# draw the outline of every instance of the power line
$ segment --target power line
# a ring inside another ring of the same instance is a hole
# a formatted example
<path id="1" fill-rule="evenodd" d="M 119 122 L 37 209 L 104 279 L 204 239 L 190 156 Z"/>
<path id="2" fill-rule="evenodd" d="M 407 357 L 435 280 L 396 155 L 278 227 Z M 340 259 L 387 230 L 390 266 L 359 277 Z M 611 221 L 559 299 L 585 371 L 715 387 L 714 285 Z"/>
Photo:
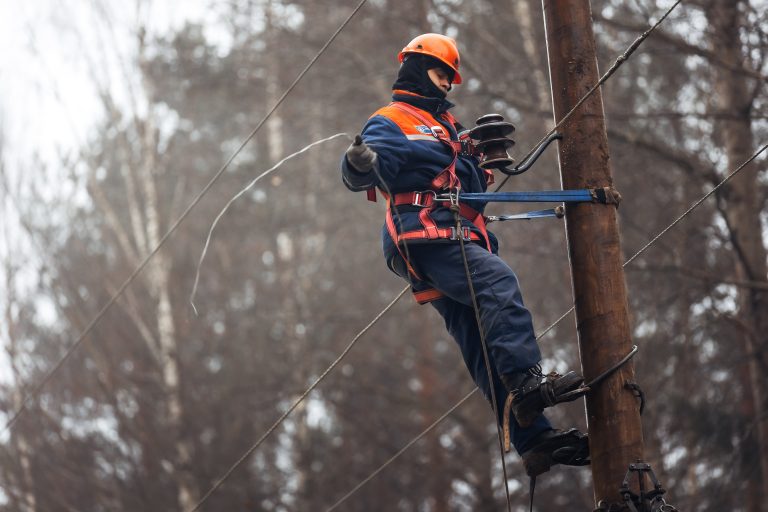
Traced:
<path id="1" fill-rule="evenodd" d="M 681 221 L 690 214 L 708 198 L 740 172 L 761 154 L 768 149 L 768 144 L 766 144 L 726 177 L 659 233 L 624 263 L 624 268 L 652 246 L 657 241 Z M 330 512 L 335 509 L 398 458 L 413 445 L 436 427 L 479 390 L 476 388 L 463 398 L 394 455 L 384 463 L 325 512 Z M 536 337 L 537 341 L 569 315 L 575 309 L 573 306 Z"/>
<path id="2" fill-rule="evenodd" d="M 768 148 L 768 144 L 766 144 L 736 169 L 730 173 L 706 194 L 692 205 L 692 206 L 672 222 L 668 227 L 663 230 L 625 262 L 624 266 L 628 265 L 644 252 L 676 225 L 695 210 L 702 203 L 740 172 Z"/>
<path id="3" fill-rule="evenodd" d="M 347 355 L 360 338 L 404 296 L 408 289 L 407 286 L 365 327 L 357 334 L 337 358 L 313 383 L 304 393 L 297 398 L 289 409 L 278 418 L 270 428 L 224 473 L 213 486 L 194 507 L 187 512 L 196 512 L 202 505 L 229 477 L 284 421 L 291 413 Z"/>
<path id="4" fill-rule="evenodd" d="M 361 0 L 358 5 L 331 36 L 325 44 L 299 74 L 293 82 L 214 176 L 210 180 L 173 224 L 151 252 L 144 259 L 118 289 L 110 299 L 99 311 L 64 355 L 24 399 L 21 406 L 14 414 L 2 430 L 3 435 L 12 429 L 23 412 L 27 410 L 28 403 L 33 400 L 79 347 L 87 336 L 146 266 L 152 258 L 172 235 L 193 209 L 224 173 L 229 166 L 278 108 L 356 14 L 368 0 Z"/>
<path id="5" fill-rule="evenodd" d="M 598 81 L 571 109 L 530 151 L 520 161 L 525 162 L 536 150 L 540 146 L 579 109 L 584 102 L 591 97 L 593 93 L 599 89 L 631 56 L 639 47 L 673 11 L 683 0 L 677 0 L 664 14 L 657 22 L 635 39 L 625 51 L 618 57 L 607 71 L 602 75 Z M 495 191 L 499 191 L 507 182 L 512 175 L 508 175 L 497 187 Z"/>
<path id="6" fill-rule="evenodd" d="M 198 312 L 194 302 L 199 282 L 201 267 L 208 250 L 212 237 L 214 231 L 219 221 L 228 210 L 232 204 L 254 186 L 259 181 L 270 174 L 277 169 L 287 161 L 297 156 L 302 154 L 315 146 L 335 139 L 344 136 L 352 140 L 348 133 L 339 133 L 314 142 L 295 152 L 283 158 L 273 166 L 260 174 L 249 183 L 229 200 L 216 217 L 209 229 L 196 269 L 195 277 L 192 291 L 189 300 L 196 316 Z"/>
<path id="7" fill-rule="evenodd" d="M 386 467 L 425 436 L 428 433 L 448 417 L 478 391 L 476 387 L 466 395 L 457 403 L 429 426 L 420 434 L 414 438 L 396 453 L 387 461 L 367 477 L 329 508 L 325 512 L 330 512 L 334 510 L 345 501 L 382 471 Z"/>

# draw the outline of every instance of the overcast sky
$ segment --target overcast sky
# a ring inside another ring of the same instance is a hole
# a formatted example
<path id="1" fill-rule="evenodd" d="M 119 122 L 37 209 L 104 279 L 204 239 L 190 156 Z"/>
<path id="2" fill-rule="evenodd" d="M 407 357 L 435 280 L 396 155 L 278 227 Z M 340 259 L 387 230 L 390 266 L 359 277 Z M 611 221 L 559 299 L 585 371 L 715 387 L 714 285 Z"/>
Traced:
<path id="1" fill-rule="evenodd" d="M 104 0 L 0 0 L 0 46 L 5 50 L 0 58 L 0 124 L 4 131 L 7 163 L 14 168 L 36 151 L 50 162 L 60 149 L 71 149 L 86 139 L 88 127 L 97 119 L 100 109 L 91 69 L 96 69 L 96 79 L 106 82 L 117 99 L 125 98 L 118 55 L 130 55 L 133 31 L 139 19 L 145 20 L 151 33 L 165 33 L 187 21 L 211 23 L 211 0 L 158 0 L 151 2 Z M 143 7 L 137 11 L 136 3 Z M 114 51 L 115 41 L 119 47 Z"/>
<path id="2" fill-rule="evenodd" d="M 95 81 L 108 85 L 111 94 L 119 102 L 127 99 L 124 69 L 133 65 L 121 66 L 118 56 L 131 56 L 135 48 L 134 30 L 139 19 L 145 20 L 150 33 L 163 34 L 188 21 L 203 22 L 208 28 L 205 33 L 214 40 L 222 34 L 210 9 L 211 0 L 157 0 L 153 3 L 141 0 L 0 0 L 0 47 L 4 50 L 0 56 L 0 134 L 2 138 L 4 167 L 10 181 L 33 179 L 58 197 L 78 193 L 69 180 L 56 180 L 60 153 L 76 155 L 77 148 L 88 140 L 88 134 L 102 114 Z M 14 279 L 18 294 L 23 295 L 37 284 L 41 247 L 27 237 L 20 225 L 16 205 L 0 192 L 0 260 L 14 265 Z M 41 295 L 35 304 L 35 313 L 40 321 L 56 322 L 55 308 Z M 0 382 L 9 379 L 11 374 L 4 351 L 0 351 Z M 8 294 L 5 288 L 5 263 L 0 270 L 0 308 L 4 308 Z M 35 162 L 36 155 L 50 166 L 46 175 Z M 5 329 L 0 329 L 0 347 L 7 342 Z M 143 10 L 137 12 L 136 3 L 143 4 Z"/>

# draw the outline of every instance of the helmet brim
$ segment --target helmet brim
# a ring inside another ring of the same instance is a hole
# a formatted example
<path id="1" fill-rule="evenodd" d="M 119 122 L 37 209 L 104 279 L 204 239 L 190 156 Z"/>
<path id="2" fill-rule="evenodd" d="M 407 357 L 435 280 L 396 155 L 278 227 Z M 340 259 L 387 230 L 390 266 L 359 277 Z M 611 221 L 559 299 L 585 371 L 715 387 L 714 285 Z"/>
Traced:
<path id="1" fill-rule="evenodd" d="M 457 85 L 462 84 L 462 78 L 458 70 L 454 65 L 435 53 L 427 50 L 402 50 L 398 55 L 398 60 L 402 63 L 406 55 L 413 54 L 420 54 L 427 55 L 436 59 L 444 64 L 453 71 L 454 77 L 451 83 Z"/>

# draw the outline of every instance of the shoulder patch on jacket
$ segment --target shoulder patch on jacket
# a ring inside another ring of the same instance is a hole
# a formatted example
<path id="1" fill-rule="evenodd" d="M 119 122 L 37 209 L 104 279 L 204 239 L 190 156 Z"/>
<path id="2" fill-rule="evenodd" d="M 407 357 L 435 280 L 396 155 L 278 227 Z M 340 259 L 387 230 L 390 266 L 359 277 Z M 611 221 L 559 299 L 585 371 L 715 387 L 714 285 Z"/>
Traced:
<path id="1" fill-rule="evenodd" d="M 379 115 L 388 119 L 395 123 L 409 140 L 422 140 L 439 142 L 438 138 L 434 135 L 431 126 L 427 126 L 411 114 L 391 105 L 388 105 L 376 111 L 371 117 Z M 424 111 L 424 117 L 429 121 L 434 122 L 433 126 L 440 127 L 440 124 L 428 113 Z"/>

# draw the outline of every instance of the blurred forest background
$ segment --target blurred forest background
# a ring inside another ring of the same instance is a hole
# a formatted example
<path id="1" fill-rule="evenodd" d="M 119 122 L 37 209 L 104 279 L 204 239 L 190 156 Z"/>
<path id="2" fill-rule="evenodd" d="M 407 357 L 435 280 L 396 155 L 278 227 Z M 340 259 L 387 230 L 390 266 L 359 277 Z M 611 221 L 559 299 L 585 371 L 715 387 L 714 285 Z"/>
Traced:
<path id="1" fill-rule="evenodd" d="M 388 101 L 400 47 L 420 32 L 435 31 L 458 38 L 465 84 L 454 89 L 455 114 L 467 126 L 484 113 L 499 112 L 517 125 L 515 155 L 519 158 L 553 126 L 541 2 L 537 0 L 369 0 L 191 214 L 0 441 L 0 511 L 188 511 L 332 362 L 349 342 L 403 287 L 380 257 L 381 205 L 343 188 L 337 165 L 349 139 L 335 138 L 288 162 L 236 202 L 220 222 L 203 265 L 194 314 L 189 302 L 198 259 L 213 218 L 236 192 L 286 155 L 336 133 L 356 134 L 373 111 Z M 78 147 L 60 147 L 53 160 L 34 153 L 8 159 L 13 123 L 3 122 L 0 137 L 1 184 L 0 335 L 7 357 L 0 393 L 4 424 L 73 342 L 358 3 L 323 0 L 232 0 L 207 4 L 205 19 L 167 32 L 146 29 L 152 6 L 144 0 L 127 0 L 132 17 L 119 16 L 110 2 L 77 3 L 92 14 L 93 24 L 61 28 L 101 34 L 101 44 L 78 48 L 89 67 L 98 114 Z M 768 281 L 766 273 L 766 159 L 763 155 L 626 269 L 634 331 L 637 377 L 648 399 L 643 417 L 646 455 L 680 511 L 766 511 L 768 500 Z M 625 198 L 619 210 L 624 252 L 631 255 L 768 140 L 768 3 L 764 0 L 686 0 L 603 88 L 615 182 Z M 203 510 L 325 511 L 474 387 L 436 312 L 405 297 L 354 348 L 349 355 L 205 504 Z M 341 505 L 338 510 L 460 511 L 505 509 L 495 426 L 487 403 L 478 394 Z M 540 332 L 569 309 L 572 296 L 562 220 L 494 224 L 503 256 L 516 271 Z M 602 71 L 673 2 L 669 0 L 592 0 Z M 593 510 L 589 470 L 558 467 L 538 481 L 536 510 Z M 570 315 L 541 340 L 545 370 L 579 366 L 574 319 Z M 530 173 L 511 179 L 506 191 L 559 188 L 556 153 L 551 149 Z M 528 483 L 517 455 L 507 457 L 514 510 L 527 510 Z M 578 401 L 554 413 L 556 425 L 585 427 L 583 404 Z M 104 73 L 104 61 L 119 62 L 119 73 Z M 488 213 L 509 213 L 515 207 L 491 206 Z"/>

